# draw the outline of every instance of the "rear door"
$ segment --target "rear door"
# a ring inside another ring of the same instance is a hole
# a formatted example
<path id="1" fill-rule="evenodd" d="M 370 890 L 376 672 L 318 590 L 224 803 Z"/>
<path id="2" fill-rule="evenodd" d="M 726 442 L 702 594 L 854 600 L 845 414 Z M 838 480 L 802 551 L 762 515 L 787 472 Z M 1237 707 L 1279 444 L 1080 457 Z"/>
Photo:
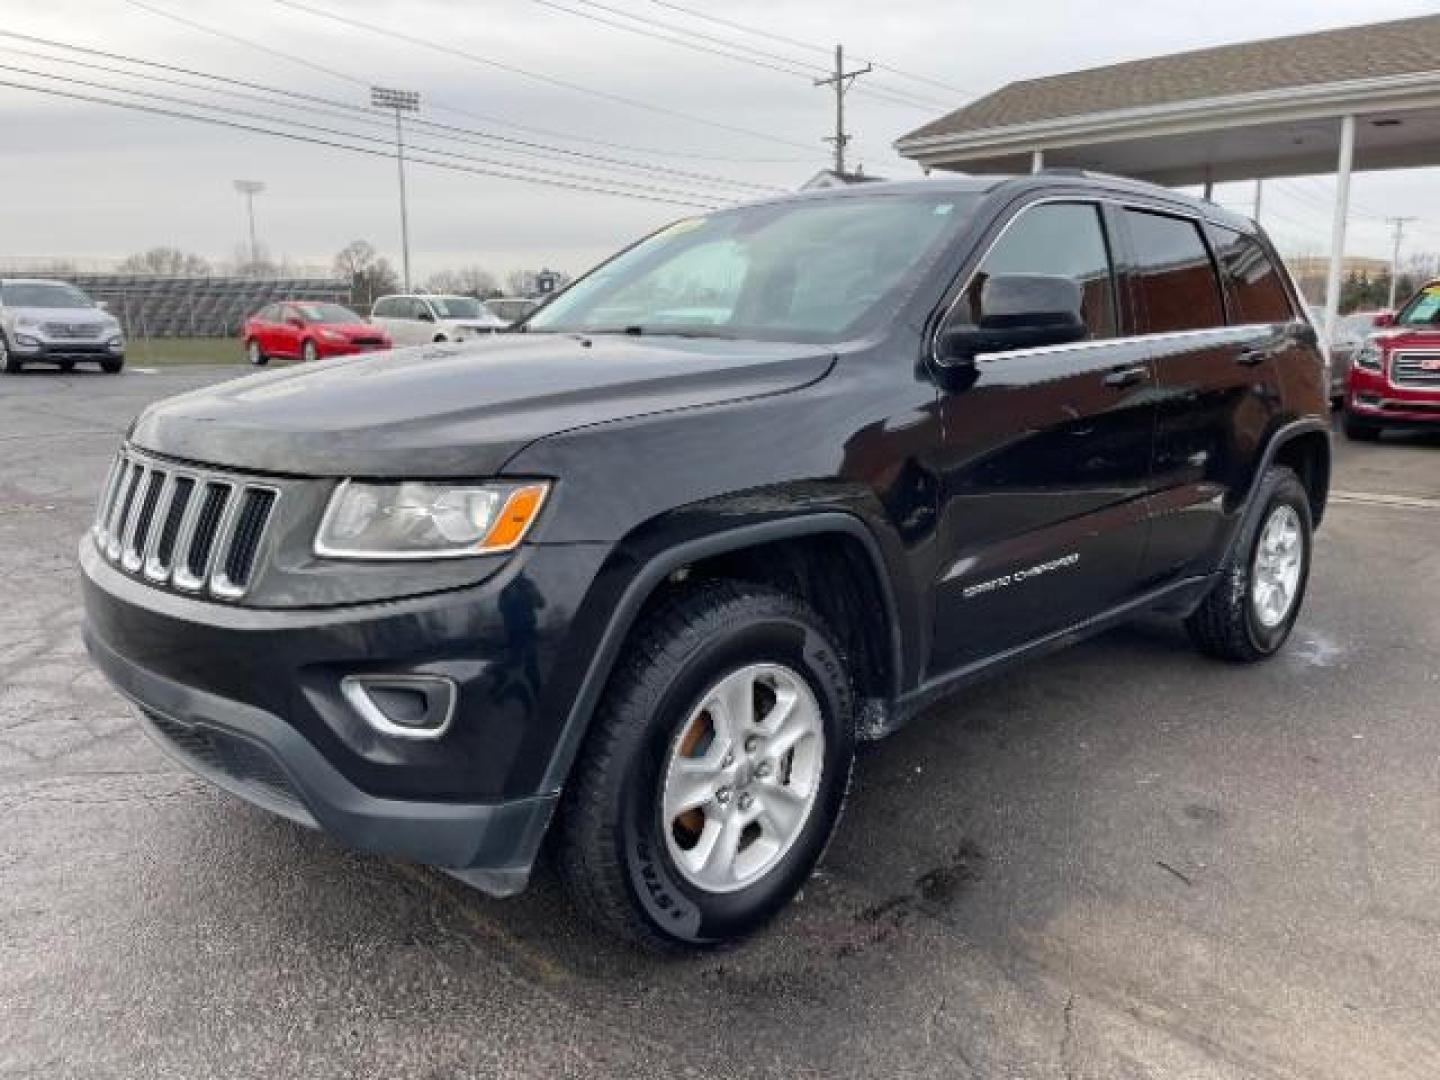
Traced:
<path id="1" fill-rule="evenodd" d="M 1146 505 L 1156 412 L 1153 379 L 1142 345 L 1125 338 L 1127 316 L 1117 288 L 1106 216 L 1099 203 L 1078 199 L 1032 204 L 1007 221 L 952 305 L 944 326 L 970 320 L 979 309 L 978 291 L 989 274 L 1067 275 L 1081 285 L 1087 340 L 980 356 L 974 366 L 940 376 L 943 443 L 939 461 L 941 567 L 935 586 L 935 625 L 931 677 L 940 677 L 1003 651 L 1073 625 L 1134 596 L 1148 524 Z"/>
<path id="2" fill-rule="evenodd" d="M 1228 317 L 1217 261 L 1204 222 L 1166 209 L 1130 206 L 1119 212 L 1132 271 L 1130 280 L 1139 331 L 1145 336 L 1156 375 L 1159 401 L 1151 541 L 1145 568 L 1146 582 L 1157 585 L 1206 572 L 1229 529 L 1264 439 L 1273 425 L 1280 402 L 1279 356 L 1292 342 L 1287 324 L 1288 302 L 1275 312 L 1255 310 L 1253 322 L 1237 312 Z M 1227 255 L 1228 274 L 1242 277 L 1275 273 L 1243 251 Z M 1260 321 L 1261 314 L 1279 315 L 1275 321 Z"/>
<path id="3" fill-rule="evenodd" d="M 277 325 L 280 320 L 280 307 L 277 303 L 264 306 L 255 316 L 254 335 L 259 343 L 262 351 L 267 356 L 278 355 L 279 338 Z"/>

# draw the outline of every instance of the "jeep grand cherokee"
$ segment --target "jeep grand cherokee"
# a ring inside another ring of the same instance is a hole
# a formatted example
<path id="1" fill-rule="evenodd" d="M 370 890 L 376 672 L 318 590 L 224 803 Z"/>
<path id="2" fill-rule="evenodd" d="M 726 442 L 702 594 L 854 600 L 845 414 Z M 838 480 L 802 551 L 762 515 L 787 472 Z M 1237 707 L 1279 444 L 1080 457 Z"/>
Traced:
<path id="1" fill-rule="evenodd" d="M 1203 651 L 1235 661 L 1262 660 L 1282 647 L 1301 608 L 1329 475 L 1327 388 L 1314 332 L 1270 244 L 1250 221 L 1160 188 L 1076 173 L 954 179 L 810 193 L 680 221 L 607 261 L 528 319 L 520 333 L 253 376 L 152 405 L 129 429 L 82 550 L 88 648 L 164 748 L 223 789 L 365 849 L 433 864 L 495 895 L 519 892 L 547 835 L 578 906 L 607 927 L 649 945 L 712 943 L 748 932 L 792 899 L 815 865 L 841 813 L 857 741 L 881 737 L 981 676 L 1147 611 L 1180 616 Z"/>

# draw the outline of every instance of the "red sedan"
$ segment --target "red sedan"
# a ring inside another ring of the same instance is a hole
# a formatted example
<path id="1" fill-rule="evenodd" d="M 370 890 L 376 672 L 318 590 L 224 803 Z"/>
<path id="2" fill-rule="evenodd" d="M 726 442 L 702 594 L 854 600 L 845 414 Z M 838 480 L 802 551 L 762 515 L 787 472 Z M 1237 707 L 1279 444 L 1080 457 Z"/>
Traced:
<path id="1" fill-rule="evenodd" d="M 273 303 L 261 309 L 245 321 L 241 334 L 250 364 L 263 367 L 272 357 L 298 359 L 308 362 L 322 358 L 388 349 L 392 347 L 392 341 L 386 332 L 342 305 L 327 303 L 293 301 Z"/>

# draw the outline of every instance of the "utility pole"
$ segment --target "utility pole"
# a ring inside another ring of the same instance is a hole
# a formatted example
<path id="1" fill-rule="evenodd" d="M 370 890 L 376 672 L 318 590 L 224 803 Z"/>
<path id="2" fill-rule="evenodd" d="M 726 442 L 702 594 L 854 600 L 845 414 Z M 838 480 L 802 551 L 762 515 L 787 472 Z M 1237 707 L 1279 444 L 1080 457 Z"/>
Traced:
<path id="1" fill-rule="evenodd" d="M 842 179 L 845 175 L 845 150 L 850 138 L 845 130 L 844 111 L 844 97 L 856 77 L 873 71 L 873 66 L 867 62 L 864 68 L 848 72 L 844 69 L 843 46 L 837 44 L 835 51 L 835 65 L 834 72 L 829 78 L 813 80 L 815 86 L 833 85 L 835 92 L 836 124 L 834 137 L 826 137 L 823 141 L 834 143 L 834 170 Z"/>
<path id="2" fill-rule="evenodd" d="M 371 86 L 371 103 L 374 108 L 393 109 L 395 117 L 398 179 L 399 183 L 403 287 L 407 294 L 411 289 L 410 256 L 408 232 L 408 220 L 402 115 L 406 112 L 419 112 L 420 96 L 418 92 Z"/>
<path id="3" fill-rule="evenodd" d="M 234 189 L 245 197 L 247 205 L 248 226 L 251 264 L 252 268 L 260 263 L 254 211 L 254 197 L 266 189 L 265 183 L 259 181 L 238 179 L 233 181 Z"/>
<path id="4" fill-rule="evenodd" d="M 1393 310 L 1396 303 L 1400 253 L 1404 227 L 1406 223 L 1417 220 L 1414 216 L 1406 217 L 1397 216 L 1386 219 L 1393 227 L 1393 245 L 1390 271 L 1389 294 L 1386 308 Z"/>

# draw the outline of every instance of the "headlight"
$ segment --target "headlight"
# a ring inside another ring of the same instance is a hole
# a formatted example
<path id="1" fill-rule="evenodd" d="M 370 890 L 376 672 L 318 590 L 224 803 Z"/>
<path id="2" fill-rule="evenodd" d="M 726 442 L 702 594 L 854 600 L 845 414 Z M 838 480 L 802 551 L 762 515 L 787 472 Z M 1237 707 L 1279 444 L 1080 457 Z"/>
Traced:
<path id="1" fill-rule="evenodd" d="M 124 345 L 123 335 L 116 333 L 111 336 L 107 341 L 107 348 L 113 351 L 118 351 L 122 349 Z"/>
<path id="2" fill-rule="evenodd" d="M 39 340 L 31 336 L 17 333 L 15 340 L 17 345 L 24 347 L 31 348 L 38 347 L 40 344 Z"/>
<path id="3" fill-rule="evenodd" d="M 18 328 L 36 329 L 41 325 L 40 320 L 29 316 L 21 316 L 16 319 L 15 326 Z"/>
<path id="4" fill-rule="evenodd" d="M 1354 365 L 1365 370 L 1378 372 L 1382 370 L 1382 355 L 1379 346 L 1372 342 L 1364 345 L 1354 357 Z"/>
<path id="5" fill-rule="evenodd" d="M 548 491 L 548 484 L 533 482 L 513 484 L 455 484 L 420 482 L 378 483 L 345 480 L 333 494 L 319 528 L 314 545 L 317 556 L 358 559 L 408 559 L 461 557 L 510 551 L 522 541 L 539 512 Z"/>

